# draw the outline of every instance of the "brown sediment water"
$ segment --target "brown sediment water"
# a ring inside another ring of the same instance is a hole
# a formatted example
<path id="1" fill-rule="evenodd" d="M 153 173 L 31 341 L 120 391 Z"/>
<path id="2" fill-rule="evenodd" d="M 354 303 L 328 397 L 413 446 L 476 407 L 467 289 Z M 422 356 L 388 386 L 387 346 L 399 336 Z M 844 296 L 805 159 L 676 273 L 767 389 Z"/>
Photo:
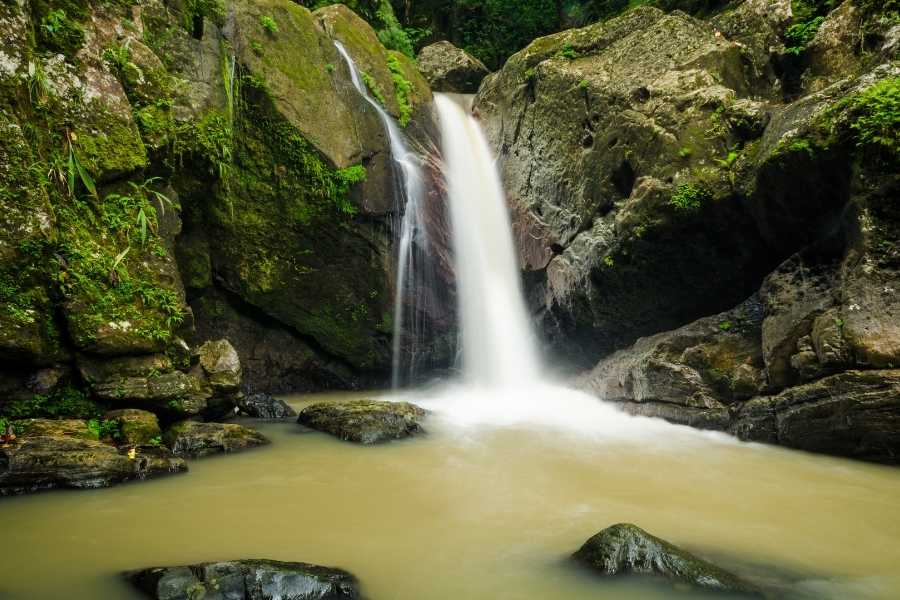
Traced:
<path id="1" fill-rule="evenodd" d="M 670 589 L 633 582 L 601 582 L 573 566 L 565 559 L 596 531 L 618 522 L 633 522 L 659 536 L 731 566 L 753 565 L 756 574 L 777 571 L 798 595 L 811 598 L 900 598 L 900 470 L 696 435 L 685 440 L 601 440 L 523 425 L 488 428 L 456 426 L 436 416 L 427 421 L 428 436 L 383 446 L 358 447 L 288 422 L 250 422 L 273 440 L 272 446 L 240 454 L 191 462 L 187 475 L 93 491 L 60 491 L 0 500 L 0 597 L 7 599 L 127 599 L 139 597 L 117 576 L 123 569 L 239 558 L 268 558 L 343 567 L 359 577 L 366 595 L 373 600 L 548 599 L 654 599 L 686 596 Z M 323 398 L 310 396 L 291 399 L 299 405 Z"/>

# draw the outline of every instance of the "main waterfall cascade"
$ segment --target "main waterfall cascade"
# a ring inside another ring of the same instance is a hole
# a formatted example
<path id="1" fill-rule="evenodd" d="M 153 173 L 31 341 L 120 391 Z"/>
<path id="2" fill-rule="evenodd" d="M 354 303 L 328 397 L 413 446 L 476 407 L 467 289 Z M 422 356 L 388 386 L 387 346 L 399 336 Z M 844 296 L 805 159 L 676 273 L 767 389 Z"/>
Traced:
<path id="1" fill-rule="evenodd" d="M 430 246 L 424 212 L 425 191 L 421 157 L 409 149 L 405 137 L 393 119 L 370 94 L 351 56 L 341 42 L 335 41 L 335 46 L 348 67 L 353 85 L 357 91 L 377 113 L 389 138 L 395 183 L 394 214 L 398 216 L 399 223 L 395 222 L 395 241 L 397 248 L 396 286 L 393 319 L 392 384 L 394 388 L 414 378 L 424 336 L 423 317 L 428 296 L 419 289 L 431 284 L 429 253 Z M 402 347 L 406 339 L 406 348 Z"/>
<path id="2" fill-rule="evenodd" d="M 467 383 L 482 386 L 508 386 L 539 378 L 539 359 L 521 289 L 518 266 L 504 191 L 490 149 L 478 123 L 471 113 L 471 96 L 435 94 L 435 102 L 440 122 L 444 175 L 447 186 L 455 261 L 461 329 L 463 372 Z"/>

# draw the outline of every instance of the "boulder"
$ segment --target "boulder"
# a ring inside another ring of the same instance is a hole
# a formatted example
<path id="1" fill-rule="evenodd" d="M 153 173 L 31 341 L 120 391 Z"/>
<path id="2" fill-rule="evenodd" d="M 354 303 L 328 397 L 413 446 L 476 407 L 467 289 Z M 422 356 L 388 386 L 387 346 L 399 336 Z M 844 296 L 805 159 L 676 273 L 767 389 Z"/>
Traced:
<path id="1" fill-rule="evenodd" d="M 330 434 L 342 440 L 367 445 L 401 439 L 425 432 L 419 422 L 427 412 L 412 403 L 369 400 L 355 400 L 340 402 L 325 402 L 312 405 L 302 410 L 299 415 L 297 422 L 310 428 Z"/>
<path id="2" fill-rule="evenodd" d="M 242 371 L 240 359 L 237 352 L 227 339 L 208 341 L 199 347 L 198 351 L 200 364 L 213 390 L 217 392 L 233 392 L 239 388 L 241 381 Z"/>
<path id="3" fill-rule="evenodd" d="M 881 370 L 863 371 L 851 370 L 790 388 L 777 395 L 756 398 L 741 406 L 729 430 L 742 439 L 783 445 L 803 450 L 832 454 L 871 461 L 896 464 L 900 459 L 900 370 Z"/>
<path id="4" fill-rule="evenodd" d="M 267 600 L 271 599 L 318 600 L 356 599 L 361 597 L 355 577 L 344 570 L 302 563 L 284 562 L 269 560 L 238 560 L 182 566 L 149 568 L 127 573 L 126 577 L 133 585 L 151 598 L 158 600 L 179 600 L 203 597 L 227 598 L 231 600 Z"/>
<path id="5" fill-rule="evenodd" d="M 135 446 L 152 445 L 154 441 L 158 444 L 161 438 L 161 429 L 156 415 L 150 412 L 136 409 L 120 409 L 107 412 L 104 416 L 104 420 L 117 422 L 119 428 L 120 436 L 118 441 L 120 445 Z"/>
<path id="6" fill-rule="evenodd" d="M 434 91 L 468 94 L 477 92 L 481 82 L 490 72 L 482 62 L 448 41 L 442 41 L 426 46 L 420 50 L 417 57 L 417 62 L 419 69 Z"/>
<path id="7" fill-rule="evenodd" d="M 255 430 L 234 423 L 203 423 L 192 421 L 184 421 L 173 425 L 163 434 L 163 440 L 176 456 L 182 456 L 190 458 L 200 458 L 215 454 L 235 452 L 268 444 L 269 440 Z"/>
<path id="8" fill-rule="evenodd" d="M 182 459 L 173 457 L 162 449 L 140 448 L 133 454 L 97 440 L 84 421 L 53 421 L 36 419 L 16 423 L 20 433 L 17 439 L 7 447 L 0 448 L 0 496 L 20 494 L 55 488 L 74 488 L 81 489 L 106 487 L 126 481 L 143 479 L 187 471 L 187 467 Z"/>
<path id="9" fill-rule="evenodd" d="M 238 406 L 243 413 L 251 417 L 266 419 L 280 419 L 298 416 L 296 411 L 285 402 L 268 394 L 262 393 L 254 393 L 245 395 L 238 403 Z"/>
<path id="10" fill-rule="evenodd" d="M 617 524 L 603 530 L 589 539 L 572 557 L 577 561 L 601 576 L 614 576 L 630 574 L 662 576 L 676 583 L 687 584 L 701 589 L 763 597 L 758 589 L 729 572 L 690 553 L 631 524 Z"/>
<path id="11" fill-rule="evenodd" d="M 603 400 L 618 404 L 631 414 L 661 417 L 673 422 L 709 429 L 726 429 L 731 421 L 729 406 L 757 395 L 764 389 L 765 377 L 763 358 L 760 348 L 762 309 L 758 295 L 754 295 L 735 309 L 702 319 L 675 330 L 640 339 L 630 348 L 615 353 L 600 361 L 596 367 L 579 379 L 579 386 Z"/>

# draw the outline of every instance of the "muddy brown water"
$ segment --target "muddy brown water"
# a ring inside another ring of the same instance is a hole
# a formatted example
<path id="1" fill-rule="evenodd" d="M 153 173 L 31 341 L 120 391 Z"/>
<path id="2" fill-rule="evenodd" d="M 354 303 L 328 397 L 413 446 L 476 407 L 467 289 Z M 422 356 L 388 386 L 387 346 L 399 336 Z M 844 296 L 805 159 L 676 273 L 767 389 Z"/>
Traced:
<path id="1" fill-rule="evenodd" d="M 788 584 L 793 596 L 809 598 L 900 598 L 900 470 L 686 433 L 689 442 L 601 441 L 525 426 L 463 429 L 436 416 L 429 419 L 427 437 L 378 447 L 357 447 L 287 422 L 252 422 L 274 442 L 261 450 L 191 462 L 189 474 L 93 491 L 60 491 L 0 500 L 0 597 L 7 599 L 130 599 L 139 597 L 117 575 L 125 569 L 237 558 L 268 558 L 343 567 L 360 577 L 365 595 L 373 600 L 547 599 L 654 599 L 691 597 L 690 593 L 640 581 L 598 582 L 565 559 L 596 531 L 618 522 L 630 522 L 733 568 Z M 290 399 L 297 407 L 324 397 L 307 396 Z"/>

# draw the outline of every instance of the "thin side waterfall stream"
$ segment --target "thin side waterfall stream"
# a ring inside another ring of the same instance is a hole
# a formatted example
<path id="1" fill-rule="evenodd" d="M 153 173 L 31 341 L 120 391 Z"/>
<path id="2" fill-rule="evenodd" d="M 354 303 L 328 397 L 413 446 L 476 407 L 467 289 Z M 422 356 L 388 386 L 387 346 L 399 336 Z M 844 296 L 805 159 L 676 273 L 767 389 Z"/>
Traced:
<path id="1" fill-rule="evenodd" d="M 424 263 L 423 255 L 428 253 L 429 245 L 423 205 L 425 191 L 420 157 L 409 149 L 405 138 L 394 120 L 370 94 L 356 65 L 344 46 L 337 40 L 334 44 L 349 70 L 353 86 L 377 113 L 389 138 L 395 177 L 395 194 L 394 211 L 399 217 L 399 234 L 396 238 L 397 253 L 396 284 L 393 320 L 393 346 L 392 383 L 395 388 L 413 376 L 416 363 L 417 346 L 422 337 L 420 311 L 415 303 L 425 295 L 415 288 L 420 279 L 415 271 L 416 266 Z M 401 347 L 405 340 L 408 345 L 404 352 Z M 406 354 L 411 358 L 406 362 L 402 359 Z"/>

